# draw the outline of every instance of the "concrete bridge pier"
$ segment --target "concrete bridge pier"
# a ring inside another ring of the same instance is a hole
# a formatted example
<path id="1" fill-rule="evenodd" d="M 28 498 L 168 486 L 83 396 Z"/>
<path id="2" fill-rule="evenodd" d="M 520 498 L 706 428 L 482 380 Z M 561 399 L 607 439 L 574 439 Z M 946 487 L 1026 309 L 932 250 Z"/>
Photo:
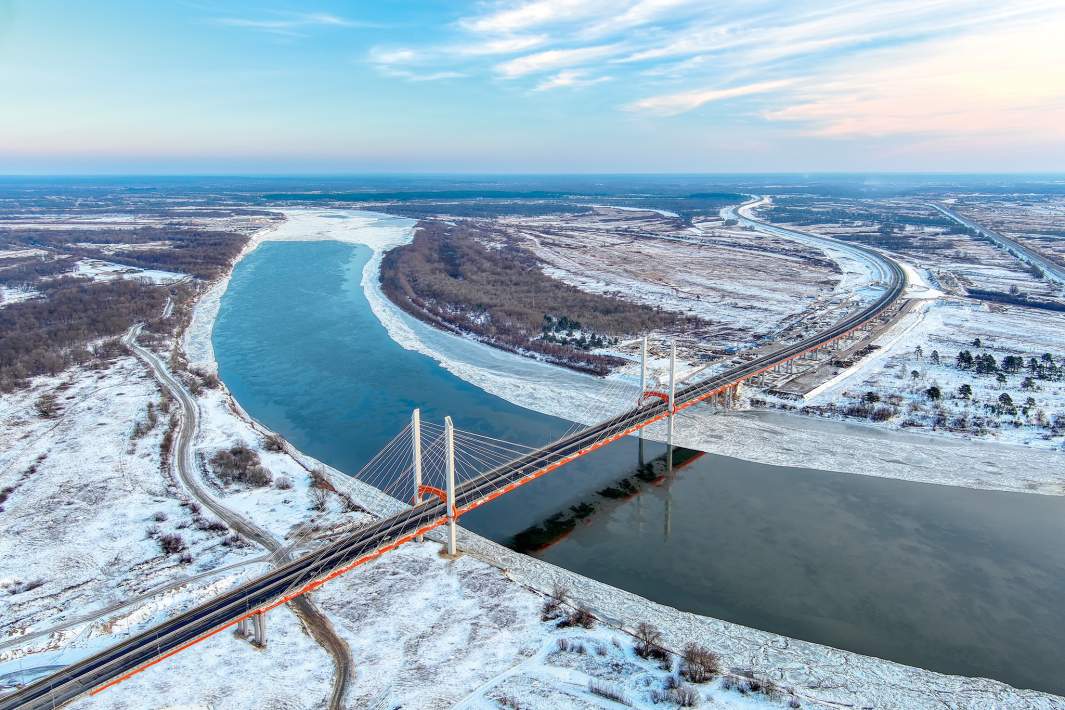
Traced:
<path id="1" fill-rule="evenodd" d="M 675 379 L 676 369 L 676 345 L 675 340 L 671 343 L 670 356 L 668 409 L 669 414 L 667 425 L 667 471 L 672 471 L 673 455 L 675 400 L 675 387 L 676 383 Z"/>
<path id="2" fill-rule="evenodd" d="M 266 647 L 266 615 L 262 610 L 253 615 L 252 620 L 254 625 L 252 644 L 260 648 Z"/>
<path id="3" fill-rule="evenodd" d="M 238 621 L 234 635 L 241 639 L 248 639 L 252 633 L 252 623 L 250 618 L 243 618 Z"/>
<path id="4" fill-rule="evenodd" d="M 413 410 L 411 423 L 412 431 L 412 460 L 414 492 L 413 497 L 413 505 L 418 506 L 422 501 L 421 487 L 423 482 L 422 473 L 422 454 L 421 443 L 420 410 L 418 407 Z M 416 542 L 420 543 L 424 541 L 424 535 L 417 535 Z"/>
<path id="5" fill-rule="evenodd" d="M 448 523 L 447 556 L 454 559 L 457 553 L 457 531 L 455 505 L 455 461 L 454 428 L 452 418 L 448 415 L 445 419 L 446 469 L 446 504 Z"/>

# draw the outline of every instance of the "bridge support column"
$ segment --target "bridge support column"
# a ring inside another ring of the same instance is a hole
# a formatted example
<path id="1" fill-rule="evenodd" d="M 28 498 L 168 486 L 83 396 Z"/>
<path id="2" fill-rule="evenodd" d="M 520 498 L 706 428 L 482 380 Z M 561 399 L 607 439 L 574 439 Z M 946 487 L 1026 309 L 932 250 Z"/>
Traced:
<path id="1" fill-rule="evenodd" d="M 412 431 L 412 461 L 414 484 L 413 504 L 416 506 L 422 502 L 421 488 L 422 484 L 422 459 L 420 421 L 420 409 L 416 408 L 413 410 L 411 423 Z M 415 541 L 419 543 L 424 542 L 424 536 L 418 535 Z"/>
<path id="2" fill-rule="evenodd" d="M 674 427 L 675 401 L 675 387 L 676 383 L 675 379 L 676 369 L 676 345 L 674 340 L 671 344 L 670 355 L 669 382 L 669 387 L 668 410 L 669 414 L 667 424 L 667 470 L 672 471 L 673 453 Z"/>
<path id="3" fill-rule="evenodd" d="M 262 610 L 253 615 L 252 619 L 254 627 L 254 634 L 252 644 L 263 649 L 266 645 L 266 615 Z"/>
<path id="4" fill-rule="evenodd" d="M 647 371 L 648 339 L 646 335 L 642 337 L 641 348 L 640 388 L 638 397 L 637 406 L 643 404 L 644 394 L 647 389 Z M 640 464 L 643 465 L 643 450 L 644 432 L 642 427 L 638 432 L 638 436 L 640 448 Z"/>
<path id="5" fill-rule="evenodd" d="M 251 635 L 251 618 L 245 618 L 238 621 L 236 629 L 234 633 L 238 638 L 245 639 L 249 638 Z"/>
<path id="6" fill-rule="evenodd" d="M 446 416 L 445 421 L 446 468 L 446 503 L 448 522 L 448 532 L 447 553 L 449 557 L 455 557 L 457 546 L 457 534 L 455 508 L 455 465 L 454 428 L 451 416 Z"/>

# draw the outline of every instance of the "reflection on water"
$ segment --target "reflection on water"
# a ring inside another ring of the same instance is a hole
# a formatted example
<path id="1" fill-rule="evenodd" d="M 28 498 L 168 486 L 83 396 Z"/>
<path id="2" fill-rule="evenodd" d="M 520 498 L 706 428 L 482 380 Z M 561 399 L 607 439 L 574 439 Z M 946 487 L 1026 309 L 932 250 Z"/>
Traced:
<path id="1" fill-rule="evenodd" d="M 645 458 L 632 437 L 590 454 L 463 517 L 462 525 L 505 544 L 538 525 L 544 532 L 524 542 L 545 560 L 675 607 L 771 631 L 946 672 L 994 677 L 1017 685 L 1065 693 L 1065 613 L 1065 499 L 961 489 L 795 468 L 766 466 L 715 455 L 693 456 L 678 449 L 669 472 L 662 445 L 647 443 Z M 407 423 L 412 408 L 421 407 L 428 422 L 452 415 L 461 428 L 530 445 L 557 438 L 571 423 L 516 407 L 451 375 L 431 359 L 396 345 L 372 313 L 359 286 L 368 249 L 332 242 L 266 243 L 239 264 L 223 303 L 213 339 L 222 377 L 244 407 L 301 449 L 342 470 L 355 472 Z"/>
<path id="2" fill-rule="evenodd" d="M 567 510 L 554 513 L 541 522 L 516 533 L 508 543 L 513 549 L 527 554 L 541 552 L 562 540 L 577 527 L 578 523 L 591 524 L 595 516 L 609 506 L 609 502 L 619 502 L 629 500 L 640 494 L 646 486 L 667 486 L 672 477 L 682 468 L 703 456 L 704 452 L 677 447 L 672 450 L 672 455 L 667 451 L 649 461 L 645 459 L 645 442 L 641 438 L 638 444 L 639 459 L 632 471 L 598 490 L 592 497 L 569 506 Z M 668 539 L 670 531 L 670 513 L 668 501 L 664 525 L 664 535 Z"/>

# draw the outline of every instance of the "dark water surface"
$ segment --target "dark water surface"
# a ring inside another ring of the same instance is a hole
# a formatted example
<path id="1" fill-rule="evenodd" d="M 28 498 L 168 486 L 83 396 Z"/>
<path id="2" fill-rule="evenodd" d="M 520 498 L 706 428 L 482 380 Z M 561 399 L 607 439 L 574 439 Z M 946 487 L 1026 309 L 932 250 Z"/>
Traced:
<path id="1" fill-rule="evenodd" d="M 663 476 L 662 446 L 647 445 L 648 466 L 640 470 L 636 442 L 630 438 L 607 447 L 463 517 L 463 526 L 507 544 L 520 531 L 583 502 L 595 509 L 555 544 L 535 554 L 545 560 L 674 607 L 787 635 L 949 673 L 993 677 L 1018 686 L 1065 693 L 1065 499 L 972 490 L 753 463 L 705 454 Z M 407 422 L 416 405 L 430 422 L 450 414 L 461 428 L 528 444 L 546 441 L 566 430 L 571 423 L 514 406 L 457 378 L 429 358 L 396 345 L 370 309 L 359 282 L 370 250 L 334 242 L 267 243 L 239 263 L 223 302 L 213 338 L 222 378 L 248 412 L 313 456 L 349 473 L 357 470 Z M 607 497 L 596 492 L 610 486 L 627 497 Z"/>

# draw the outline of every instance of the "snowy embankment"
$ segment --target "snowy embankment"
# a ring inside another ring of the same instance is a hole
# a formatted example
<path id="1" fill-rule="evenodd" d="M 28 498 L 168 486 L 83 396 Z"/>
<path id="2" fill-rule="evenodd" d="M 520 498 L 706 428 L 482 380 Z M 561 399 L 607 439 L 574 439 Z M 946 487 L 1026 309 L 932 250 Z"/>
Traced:
<path id="1" fill-rule="evenodd" d="M 630 637 L 617 629 L 559 630 L 537 619 L 542 594 L 559 582 L 572 590 L 575 603 L 584 603 L 611 625 L 629 629 L 646 620 L 661 628 L 667 648 L 678 651 L 693 640 L 721 653 L 726 668 L 747 669 L 793 688 L 805 706 L 939 707 L 945 697 L 956 707 L 1065 707 L 1054 697 L 1015 689 L 993 681 L 946 676 L 678 611 L 522 555 L 463 531 L 460 546 L 469 554 L 453 564 L 435 557 L 435 545 L 405 547 L 328 584 L 315 597 L 352 649 L 356 664 L 351 698 L 361 705 L 497 707 L 508 699 L 522 706 L 603 707 L 603 699 L 587 691 L 591 677 L 613 684 L 637 707 L 651 707 L 651 692 L 663 689 L 667 672 L 633 656 Z M 350 224 L 321 211 L 288 211 L 288 221 L 257 239 L 341 239 L 368 245 L 376 252 L 363 275 L 369 301 L 394 338 L 404 346 L 432 355 L 453 373 L 502 396 L 560 416 L 603 384 L 601 380 L 554 368 L 434 331 L 389 305 L 377 288 L 377 266 L 384 249 L 410 239 L 411 222 L 353 212 Z M 168 660 L 168 673 L 148 672 L 93 700 L 93 707 L 120 706 L 129 699 L 165 692 L 168 702 L 210 702 L 224 698 L 229 707 L 260 707 L 266 699 L 241 683 L 252 676 L 278 687 L 295 679 L 307 688 L 306 698 L 283 697 L 293 707 L 314 707 L 328 683 L 321 672 L 324 654 L 282 618 L 284 642 L 256 652 L 222 634 Z M 192 365 L 216 369 L 210 342 L 211 328 L 227 283 L 221 281 L 201 300 L 185 340 Z M 323 465 L 333 484 L 379 515 L 396 511 L 403 505 Z M 223 392 L 201 401 L 206 429 L 253 427 Z M 716 706 L 743 707 L 766 702 L 721 689 L 719 681 L 711 687 L 699 686 L 702 697 Z M 259 501 L 253 491 L 245 499 L 249 518 L 277 508 L 277 500 Z M 586 653 L 557 651 L 559 636 L 584 645 Z M 289 453 L 305 467 L 322 465 L 297 451 Z M 172 679 L 197 675 L 195 687 Z M 711 422 L 740 421 L 735 417 L 703 418 Z M 309 660 L 288 669 L 290 657 Z M 307 669 L 316 658 L 318 673 Z"/>

